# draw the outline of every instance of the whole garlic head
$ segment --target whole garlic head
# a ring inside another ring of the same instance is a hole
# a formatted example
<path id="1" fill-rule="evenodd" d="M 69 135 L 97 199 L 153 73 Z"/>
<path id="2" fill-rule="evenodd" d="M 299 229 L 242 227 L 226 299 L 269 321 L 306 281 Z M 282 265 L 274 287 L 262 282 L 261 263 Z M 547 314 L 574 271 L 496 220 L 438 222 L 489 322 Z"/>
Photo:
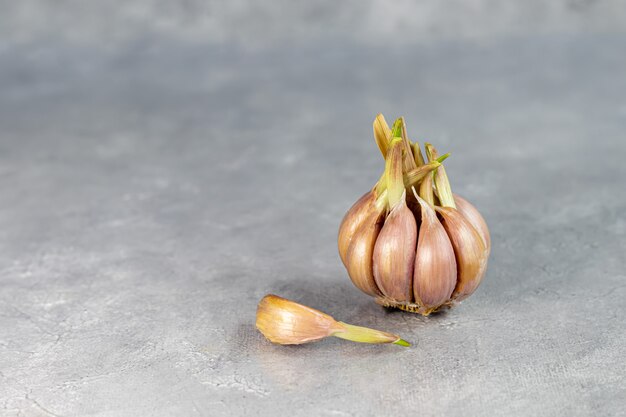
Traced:
<path id="1" fill-rule="evenodd" d="M 463 198 L 452 193 L 448 177 L 442 162 L 449 154 L 440 157 L 432 144 L 425 143 L 427 161 L 423 158 L 419 143 L 408 140 L 403 117 L 398 119 L 390 130 L 381 114 L 374 121 L 375 140 L 386 161 L 385 172 L 373 189 L 354 204 L 344 217 L 339 230 L 338 243 L 340 256 L 355 286 L 372 297 L 381 305 L 426 315 L 445 307 L 450 307 L 471 295 L 481 283 L 486 271 L 491 245 L 489 230 L 483 217 L 473 205 Z"/>

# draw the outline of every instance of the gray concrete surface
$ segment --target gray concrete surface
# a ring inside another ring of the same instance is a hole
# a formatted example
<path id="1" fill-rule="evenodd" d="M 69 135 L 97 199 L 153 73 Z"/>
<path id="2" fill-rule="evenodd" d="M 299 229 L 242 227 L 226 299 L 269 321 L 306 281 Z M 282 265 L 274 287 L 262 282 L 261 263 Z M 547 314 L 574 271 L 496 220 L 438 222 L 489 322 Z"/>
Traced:
<path id="1" fill-rule="evenodd" d="M 0 8 L 0 416 L 399 416 L 626 416 L 626 272 L 626 164 L 626 17 L 618 2 L 522 2 L 508 6 L 477 0 L 464 2 L 422 2 L 389 8 L 377 1 L 297 7 L 279 2 L 256 6 L 242 2 L 128 2 L 118 7 L 77 2 L 5 2 Z M 454 189 L 480 207 L 492 230 L 493 246 L 487 278 L 476 294 L 454 310 L 428 318 L 383 310 L 352 286 L 336 254 L 336 228 L 346 208 L 374 182 L 383 166 L 370 131 L 375 113 L 405 115 L 413 137 L 430 140 L 452 155 L 447 164 Z M 256 303 L 266 293 L 275 293 L 323 310 L 344 321 L 394 331 L 415 344 L 410 348 L 359 345 L 335 339 L 298 347 L 272 346 L 253 328 Z"/>

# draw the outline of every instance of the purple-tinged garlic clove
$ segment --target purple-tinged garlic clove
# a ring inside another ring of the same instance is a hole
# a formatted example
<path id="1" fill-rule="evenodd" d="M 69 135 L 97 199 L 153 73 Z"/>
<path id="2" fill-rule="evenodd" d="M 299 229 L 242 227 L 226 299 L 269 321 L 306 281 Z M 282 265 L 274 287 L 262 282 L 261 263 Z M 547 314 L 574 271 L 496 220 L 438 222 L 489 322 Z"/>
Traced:
<path id="1" fill-rule="evenodd" d="M 486 222 L 478 210 L 468 201 L 462 197 L 456 194 L 453 194 L 457 209 L 474 227 L 482 237 L 488 253 L 490 252 L 491 244 L 490 233 Z"/>
<path id="2" fill-rule="evenodd" d="M 417 225 L 414 217 L 403 198 L 401 202 L 394 207 L 388 215 L 376 241 L 373 253 L 373 275 L 377 286 L 385 296 L 396 301 L 410 302 L 412 298 L 412 286 L 417 237 Z"/>
<path id="3" fill-rule="evenodd" d="M 256 324 L 257 329 L 269 340 L 274 343 L 286 345 L 301 344 L 311 342 L 332 336 L 356 342 L 378 344 L 391 343 L 406 347 L 411 345 L 396 335 L 378 330 L 352 325 L 337 321 L 329 315 L 315 309 L 275 295 L 268 294 L 260 302 L 257 309 Z"/>
<path id="4" fill-rule="evenodd" d="M 428 311 L 435 310 L 449 300 L 455 288 L 457 281 L 457 268 L 454 250 L 449 237 L 431 205 L 415 194 L 421 208 L 421 221 L 416 253 L 413 281 L 413 292 L 416 304 L 421 305 Z"/>
<path id="5" fill-rule="evenodd" d="M 374 280 L 372 263 L 374 247 L 384 220 L 382 215 L 377 213 L 373 213 L 364 220 L 353 235 L 350 244 L 346 253 L 346 260 L 345 265 L 349 276 L 356 287 L 367 294 L 374 296 L 380 296 L 381 294 Z"/>
<path id="6" fill-rule="evenodd" d="M 451 299 L 460 301 L 472 294 L 480 284 L 484 275 L 487 264 L 488 252 L 482 238 L 479 233 L 463 215 L 457 209 L 450 207 L 435 207 L 436 211 L 441 215 L 443 225 L 449 237 L 455 252 L 457 264 L 457 283 Z"/>

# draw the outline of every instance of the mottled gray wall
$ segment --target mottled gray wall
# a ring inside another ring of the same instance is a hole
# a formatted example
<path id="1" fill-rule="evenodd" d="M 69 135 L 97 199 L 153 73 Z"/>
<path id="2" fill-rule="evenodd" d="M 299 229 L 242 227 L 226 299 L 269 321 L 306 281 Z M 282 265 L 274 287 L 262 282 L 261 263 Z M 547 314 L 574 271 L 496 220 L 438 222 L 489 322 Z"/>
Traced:
<path id="1" fill-rule="evenodd" d="M 315 41 L 322 39 L 349 39 L 368 44 L 410 44 L 441 39 L 492 39 L 496 37 L 521 35 L 623 32 L 626 13 L 623 2 L 616 0 L 571 0 L 507 2 L 489 0 L 413 1 L 351 0 L 339 2 L 328 0 L 309 2 L 280 1 L 260 2 L 245 0 L 216 1 L 188 0 L 174 2 L 162 0 L 138 0 L 122 2 L 86 2 L 78 0 L 4 2 L 0 7 L 0 34 L 11 41 L 28 42 L 51 38 L 70 42 L 108 45 L 133 39 L 158 35 L 172 39 L 181 39 L 187 42 L 231 46 L 235 43 L 255 46 L 284 41 L 294 42 Z"/>
<path id="2" fill-rule="evenodd" d="M 626 416 L 625 314 L 626 182 L 626 7 L 619 1 L 361 1 L 334 2 L 144 1 L 118 2 L 52 1 L 0 1 L 0 416 L 230 416 L 234 415 L 351 416 L 414 415 Z M 455 310 L 428 318 L 383 310 L 351 285 L 336 253 L 335 233 L 343 213 L 377 178 L 383 165 L 371 135 L 371 122 L 377 112 L 406 116 L 412 138 L 431 140 L 452 157 L 446 162 L 453 188 L 479 206 L 491 227 L 493 246 L 488 273 L 477 293 Z M 414 347 L 364 346 L 334 339 L 300 347 L 271 346 L 253 327 L 256 302 L 270 291 L 321 309 L 344 321 L 398 332 Z"/>

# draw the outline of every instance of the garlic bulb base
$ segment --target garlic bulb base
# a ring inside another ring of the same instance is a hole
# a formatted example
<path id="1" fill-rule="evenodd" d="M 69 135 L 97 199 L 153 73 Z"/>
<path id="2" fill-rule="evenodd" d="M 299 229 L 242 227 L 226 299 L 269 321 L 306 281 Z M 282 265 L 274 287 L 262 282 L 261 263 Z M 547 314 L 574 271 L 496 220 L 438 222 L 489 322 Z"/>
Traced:
<path id="1" fill-rule="evenodd" d="M 376 297 L 375 300 L 376 303 L 386 308 L 395 308 L 404 311 L 419 314 L 423 316 L 429 316 L 430 314 L 451 308 L 454 304 L 448 302 L 436 307 L 427 307 L 415 303 L 405 302 L 398 301 L 387 297 Z"/>

